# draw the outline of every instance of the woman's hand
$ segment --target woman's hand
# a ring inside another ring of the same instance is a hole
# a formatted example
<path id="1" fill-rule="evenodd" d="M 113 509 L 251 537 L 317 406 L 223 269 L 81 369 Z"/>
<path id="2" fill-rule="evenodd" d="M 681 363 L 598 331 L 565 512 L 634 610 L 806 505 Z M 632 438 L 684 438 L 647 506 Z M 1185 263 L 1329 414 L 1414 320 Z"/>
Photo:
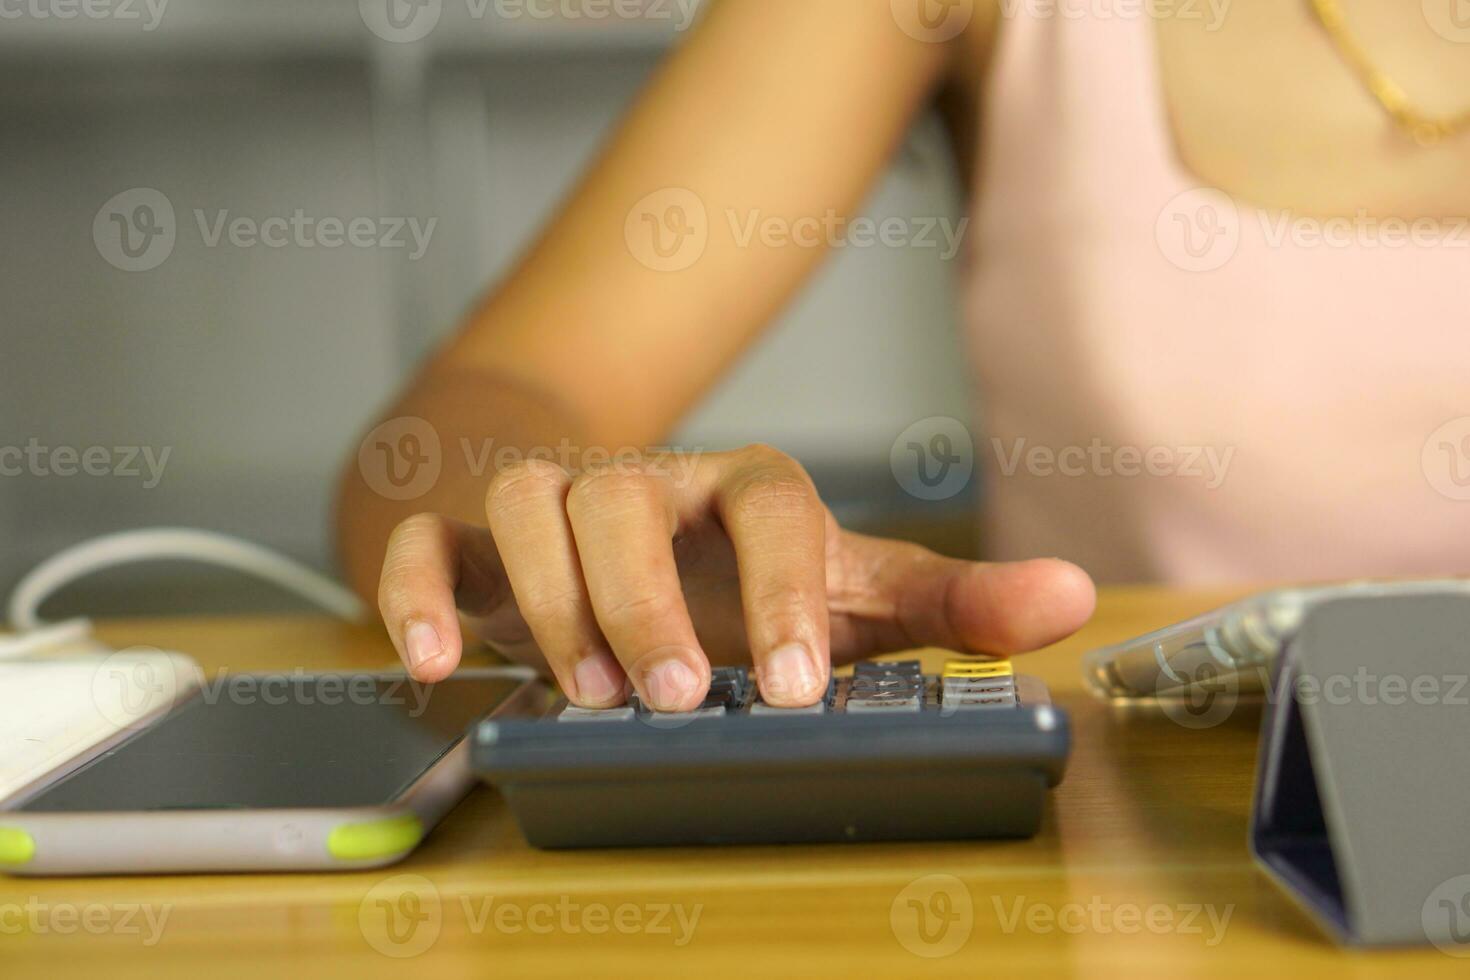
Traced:
<path id="1" fill-rule="evenodd" d="M 759 447 L 683 458 L 681 467 L 624 459 L 574 476 L 547 460 L 518 463 L 497 473 L 485 497 L 486 528 L 423 513 L 401 523 L 388 541 L 378 600 L 391 637 L 414 678 L 430 683 L 448 677 L 462 656 L 458 607 L 491 646 L 520 661 L 549 667 L 572 703 L 595 708 L 622 703 L 629 683 L 650 706 L 663 711 L 689 710 L 702 702 L 713 665 L 752 661 L 764 700 L 776 706 L 812 704 L 824 694 L 832 664 L 926 644 L 1000 656 L 1047 645 L 1082 626 L 1093 610 L 1094 586 L 1077 566 L 1051 559 L 1000 565 L 950 560 L 913 544 L 861 536 L 840 530 L 799 464 L 773 449 Z"/>

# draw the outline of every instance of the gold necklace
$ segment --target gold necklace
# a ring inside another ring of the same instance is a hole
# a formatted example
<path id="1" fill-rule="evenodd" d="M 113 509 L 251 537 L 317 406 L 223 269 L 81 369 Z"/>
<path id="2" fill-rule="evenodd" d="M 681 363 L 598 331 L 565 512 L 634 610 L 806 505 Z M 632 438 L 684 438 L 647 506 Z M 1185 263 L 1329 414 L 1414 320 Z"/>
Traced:
<path id="1" fill-rule="evenodd" d="M 1351 66 L 1371 93 L 1401 128 L 1421 146 L 1430 147 L 1470 127 L 1470 109 L 1452 116 L 1429 116 L 1410 104 L 1404 89 L 1372 64 L 1366 51 L 1347 25 L 1338 0 L 1310 0 L 1315 13 L 1341 55 Z"/>

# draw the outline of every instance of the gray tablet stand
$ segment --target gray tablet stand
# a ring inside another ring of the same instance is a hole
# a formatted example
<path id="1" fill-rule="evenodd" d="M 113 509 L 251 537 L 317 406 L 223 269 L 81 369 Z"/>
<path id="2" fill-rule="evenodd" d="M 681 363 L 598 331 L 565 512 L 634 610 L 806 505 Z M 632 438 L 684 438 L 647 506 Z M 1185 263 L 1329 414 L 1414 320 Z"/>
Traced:
<path id="1" fill-rule="evenodd" d="M 1256 860 L 1315 918 L 1342 941 L 1362 945 L 1433 944 L 1455 955 L 1470 955 L 1470 596 L 1410 596 L 1332 600 L 1311 612 L 1279 658 L 1263 725 L 1251 835 Z"/>

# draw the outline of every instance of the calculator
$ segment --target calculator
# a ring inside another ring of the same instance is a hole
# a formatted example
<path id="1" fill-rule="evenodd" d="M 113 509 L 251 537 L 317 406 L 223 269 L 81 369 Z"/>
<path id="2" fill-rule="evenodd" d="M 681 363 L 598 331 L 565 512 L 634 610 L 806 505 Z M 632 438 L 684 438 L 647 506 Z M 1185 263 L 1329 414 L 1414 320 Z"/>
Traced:
<path id="1" fill-rule="evenodd" d="M 918 661 L 859 663 L 850 676 L 834 677 L 823 699 L 809 707 L 787 708 L 765 704 L 746 668 L 716 668 L 706 701 L 691 712 L 655 712 L 633 695 L 623 706 L 593 711 L 560 701 L 542 718 L 488 719 L 475 726 L 471 757 L 477 773 L 500 790 L 532 846 L 554 848 L 1030 837 L 1040 827 L 1047 791 L 1063 777 L 1070 741 L 1067 714 L 1051 704 L 1045 685 L 1000 661 L 950 660 L 940 675 L 925 675 Z"/>

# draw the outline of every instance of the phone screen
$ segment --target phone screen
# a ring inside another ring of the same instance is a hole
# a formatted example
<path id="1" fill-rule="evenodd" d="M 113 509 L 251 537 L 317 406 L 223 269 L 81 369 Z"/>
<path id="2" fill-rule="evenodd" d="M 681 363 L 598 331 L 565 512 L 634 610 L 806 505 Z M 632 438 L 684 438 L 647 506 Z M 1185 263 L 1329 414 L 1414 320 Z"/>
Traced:
<path id="1" fill-rule="evenodd" d="M 511 677 L 455 677 L 435 685 L 417 684 L 406 676 L 295 674 L 229 676 L 202 685 L 168 713 L 22 803 L 18 810 L 36 812 L 152 811 L 175 809 L 333 808 L 383 805 L 396 799 L 463 738 L 469 726 L 504 702 L 524 681 Z"/>

